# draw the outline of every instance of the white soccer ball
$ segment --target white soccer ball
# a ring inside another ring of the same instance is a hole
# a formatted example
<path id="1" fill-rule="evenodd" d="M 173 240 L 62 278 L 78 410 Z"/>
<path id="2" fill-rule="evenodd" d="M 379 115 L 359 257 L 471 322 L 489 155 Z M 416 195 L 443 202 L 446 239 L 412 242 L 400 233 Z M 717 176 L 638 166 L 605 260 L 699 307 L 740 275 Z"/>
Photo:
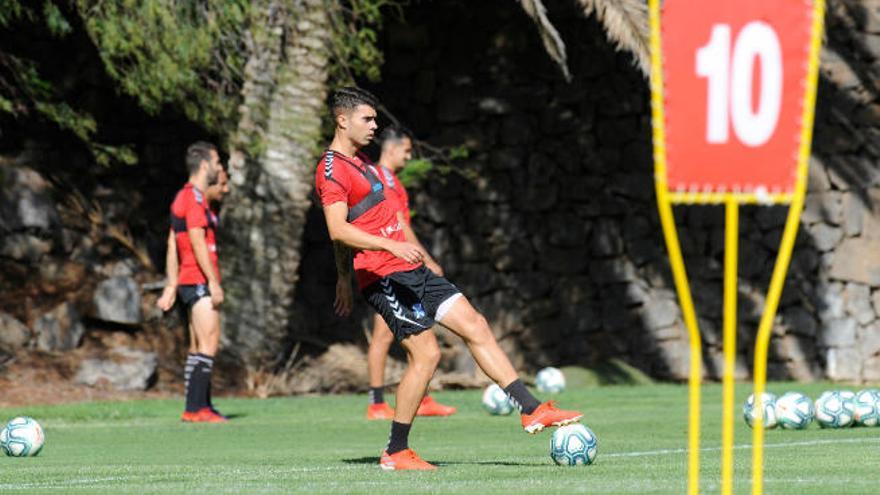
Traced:
<path id="1" fill-rule="evenodd" d="M 822 394 L 815 404 L 815 410 L 816 420 L 822 428 L 842 428 L 852 425 L 854 418 L 854 404 L 853 399 L 849 397 L 849 394 L 845 394 L 839 391 L 831 391 Z"/>
<path id="2" fill-rule="evenodd" d="M 763 417 L 762 421 L 765 429 L 772 429 L 778 425 L 775 409 L 777 397 L 771 393 L 765 392 L 761 394 L 762 400 Z M 758 418 L 760 413 L 757 408 L 754 394 L 751 394 L 744 405 L 743 410 L 743 415 L 748 426 L 752 427 Z"/>
<path id="3" fill-rule="evenodd" d="M 515 409 L 514 404 L 510 401 L 508 396 L 500 386 L 496 384 L 492 384 L 485 389 L 482 398 L 482 404 L 487 411 L 493 415 L 508 415 Z"/>
<path id="4" fill-rule="evenodd" d="M 576 466 L 592 464 L 597 456 L 598 440 L 594 433 L 587 427 L 579 423 L 559 427 L 552 435 L 550 453 L 552 459 L 558 465 Z"/>
<path id="5" fill-rule="evenodd" d="M 20 457 L 36 456 L 41 450 L 44 444 L 45 436 L 42 428 L 37 421 L 29 417 L 16 417 L 8 422 L 0 432 L 0 448 L 7 456 Z"/>
<path id="6" fill-rule="evenodd" d="M 815 414 L 813 403 L 807 396 L 798 392 L 788 392 L 777 399 L 776 404 L 775 411 L 778 423 L 783 429 L 804 429 L 813 421 Z"/>
<path id="7" fill-rule="evenodd" d="M 858 392 L 853 399 L 854 409 L 854 424 L 861 426 L 876 426 L 880 425 L 880 392 L 876 389 L 866 389 Z"/>
<path id="8" fill-rule="evenodd" d="M 848 390 L 841 390 L 836 392 L 839 394 L 842 399 L 847 400 L 854 401 L 856 395 L 854 391 Z"/>
<path id="9" fill-rule="evenodd" d="M 539 391 L 546 393 L 557 393 L 563 391 L 565 388 L 565 378 L 562 372 L 558 368 L 552 367 L 547 367 L 542 369 L 537 373 L 535 383 Z"/>

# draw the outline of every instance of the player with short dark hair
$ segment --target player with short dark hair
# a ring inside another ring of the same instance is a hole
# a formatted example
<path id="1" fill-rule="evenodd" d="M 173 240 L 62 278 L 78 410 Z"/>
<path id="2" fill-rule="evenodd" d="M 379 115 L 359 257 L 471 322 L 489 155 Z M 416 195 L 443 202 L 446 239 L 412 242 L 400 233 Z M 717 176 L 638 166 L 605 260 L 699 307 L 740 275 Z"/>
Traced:
<path id="1" fill-rule="evenodd" d="M 443 271 L 439 264 L 429 255 L 410 225 L 409 195 L 395 173 L 405 167 L 412 154 L 413 142 L 411 132 L 401 126 L 388 125 L 379 134 L 378 140 L 380 144 L 381 152 L 377 166 L 385 185 L 386 200 L 395 202 L 398 219 L 403 227 L 406 240 L 419 246 L 428 255 L 425 260 L 425 266 L 438 276 L 443 276 Z M 369 383 L 369 403 L 366 414 L 368 420 L 394 419 L 394 411 L 384 399 L 384 379 L 385 365 L 390 348 L 394 340 L 394 334 L 379 313 L 374 313 L 373 328 L 367 355 Z M 430 395 L 426 394 L 422 400 L 417 411 L 416 416 L 448 416 L 455 413 L 457 408 L 439 403 Z M 338 274 L 338 284 L 342 284 L 337 293 L 344 294 L 351 291 L 350 272 Z M 338 315 L 345 316 L 350 310 L 352 297 L 347 297 L 342 308 L 337 303 Z"/>
<path id="2" fill-rule="evenodd" d="M 475 310 L 455 285 L 424 267 L 427 255 L 421 247 L 407 240 L 395 206 L 385 199 L 383 182 L 373 164 L 359 150 L 373 139 L 376 128 L 376 99 L 361 90 L 346 89 L 346 94 L 335 94 L 331 99 L 331 109 L 336 125 L 334 139 L 318 163 L 316 174 L 316 188 L 321 199 L 330 236 L 340 251 L 342 245 L 355 250 L 353 266 L 359 287 L 367 300 L 384 319 L 407 354 L 408 365 L 398 387 L 395 413 L 388 445 L 380 457 L 380 468 L 387 470 L 433 470 L 435 466 L 421 459 L 408 445 L 409 431 L 417 410 L 440 359 L 440 350 L 432 326 L 441 323 L 463 339 L 480 368 L 505 391 L 521 408 L 521 423 L 526 432 L 535 433 L 547 427 L 574 423 L 583 416 L 580 412 L 557 409 L 552 402 L 540 403 L 523 384 L 505 353 L 498 344 L 485 318 Z M 337 256 L 347 263 L 349 258 Z"/>
<path id="3" fill-rule="evenodd" d="M 221 287 L 216 245 L 217 216 L 210 208 L 209 199 L 203 191 L 217 184 L 220 175 L 224 173 L 216 147 L 207 142 L 197 142 L 188 147 L 185 160 L 190 180 L 177 194 L 171 206 L 171 226 L 166 261 L 167 280 L 165 290 L 156 305 L 167 311 L 178 297 L 186 310 L 196 346 L 196 353 L 188 355 L 187 366 L 192 370 L 186 392 L 186 407 L 180 419 L 185 422 L 225 422 L 226 418 L 217 412 L 211 404 L 210 395 L 213 358 L 218 348 L 220 329 L 219 308 L 225 296 Z M 217 194 L 226 194 L 222 185 Z"/>
<path id="4" fill-rule="evenodd" d="M 198 364 L 200 359 L 199 352 L 198 337 L 192 324 L 189 320 L 188 309 L 181 305 L 182 323 L 188 327 L 189 343 L 184 370 L 185 397 L 190 394 L 190 380 L 193 370 Z M 219 225 L 219 206 L 225 196 L 229 191 L 229 178 L 226 166 L 221 163 L 221 169 L 216 183 L 207 187 L 205 193 L 213 218 L 215 225 Z M 178 273 L 178 258 L 175 234 L 172 229 L 169 233 L 166 256 L 166 271 L 168 279 Z M 176 288 L 166 285 L 166 289 L 157 302 L 157 306 L 164 311 L 168 311 L 174 304 L 176 300 Z M 207 392 L 207 401 L 210 408 L 217 412 L 212 401 L 212 386 L 209 380 Z M 212 344 L 216 347 L 220 342 Z M 219 342 L 219 332 L 216 336 Z"/>

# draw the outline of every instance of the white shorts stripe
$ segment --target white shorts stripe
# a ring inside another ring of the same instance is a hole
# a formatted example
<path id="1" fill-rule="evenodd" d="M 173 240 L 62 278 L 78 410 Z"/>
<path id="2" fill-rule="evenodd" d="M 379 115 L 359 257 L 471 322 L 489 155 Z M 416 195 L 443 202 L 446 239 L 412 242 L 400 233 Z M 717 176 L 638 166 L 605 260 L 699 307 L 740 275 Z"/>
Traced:
<path id="1" fill-rule="evenodd" d="M 462 297 L 463 294 L 459 292 L 452 295 L 445 300 L 439 305 L 435 315 L 434 320 L 438 322 L 442 322 L 442 319 L 451 308 L 454 303 L 458 298 Z"/>

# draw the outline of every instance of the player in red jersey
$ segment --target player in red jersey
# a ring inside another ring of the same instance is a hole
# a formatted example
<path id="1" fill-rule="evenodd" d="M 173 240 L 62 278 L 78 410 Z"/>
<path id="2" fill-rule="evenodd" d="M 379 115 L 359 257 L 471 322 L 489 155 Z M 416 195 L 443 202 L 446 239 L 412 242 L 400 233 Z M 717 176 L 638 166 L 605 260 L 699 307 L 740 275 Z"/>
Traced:
<path id="1" fill-rule="evenodd" d="M 398 126 L 392 125 L 386 127 L 379 135 L 378 141 L 381 145 L 381 153 L 377 166 L 385 187 L 387 201 L 395 201 L 398 219 L 402 226 L 406 240 L 418 246 L 428 255 L 425 260 L 425 266 L 436 275 L 443 276 L 443 271 L 439 264 L 430 256 L 410 226 L 410 214 L 408 193 L 395 173 L 402 170 L 411 158 L 412 146 L 412 137 L 408 130 Z M 377 312 L 373 319 L 373 330 L 367 355 L 369 382 L 369 403 L 366 415 L 369 420 L 393 419 L 394 412 L 384 399 L 384 381 L 385 363 L 395 335 Z M 416 416 L 448 416 L 455 413 L 456 408 L 439 403 L 426 393 L 417 411 Z M 351 283 L 349 274 L 338 274 L 339 293 L 344 294 L 351 291 Z M 348 315 L 351 307 L 351 297 L 345 297 L 342 301 L 342 307 L 337 306 L 337 311 L 340 316 Z"/>
<path id="2" fill-rule="evenodd" d="M 355 251 L 353 265 L 359 286 L 366 299 L 383 318 L 407 353 L 408 365 L 397 390 L 396 407 L 388 444 L 380 457 L 380 468 L 387 470 L 433 470 L 435 466 L 422 460 L 408 445 L 408 437 L 413 419 L 440 358 L 440 350 L 432 326 L 439 322 L 463 339 L 478 365 L 492 379 L 521 407 L 521 424 L 528 433 L 535 433 L 549 426 L 558 426 L 578 421 L 582 416 L 581 412 L 557 409 L 552 402 L 540 403 L 522 383 L 508 358 L 498 344 L 485 318 L 476 311 L 456 287 L 444 278 L 434 274 L 424 266 L 427 255 L 422 248 L 406 239 L 395 205 L 385 199 L 383 182 L 372 163 L 357 151 L 372 140 L 376 129 L 377 102 L 371 94 L 356 88 L 343 88 L 331 95 L 330 107 L 336 126 L 334 140 L 317 165 L 316 188 L 321 199 L 330 237 L 336 245 L 337 265 L 348 265 L 348 256 L 339 256 L 343 245 Z M 345 272 L 346 266 L 338 266 L 338 271 Z"/>
<path id="3" fill-rule="evenodd" d="M 209 201 L 203 191 L 218 182 L 219 175 L 223 172 L 215 145 L 199 141 L 187 147 L 186 162 L 190 180 L 177 194 L 171 206 L 171 226 L 166 264 L 167 280 L 163 295 L 157 303 L 164 311 L 174 304 L 175 293 L 187 311 L 196 346 L 197 353 L 188 357 L 187 365 L 192 367 L 186 395 L 186 407 L 181 419 L 186 422 L 225 422 L 226 418 L 219 414 L 210 404 L 210 394 L 213 359 L 219 344 L 220 327 L 219 308 L 223 301 L 224 295 L 220 282 L 215 233 L 218 221 L 216 214 L 210 208 Z"/>
<path id="4" fill-rule="evenodd" d="M 199 361 L 199 353 L 198 338 L 189 319 L 187 308 L 182 308 L 183 315 L 182 320 L 188 328 L 189 338 L 189 344 L 184 371 L 185 395 L 189 395 L 191 373 Z M 229 176 L 222 163 L 222 167 L 216 183 L 207 187 L 205 193 L 215 224 L 219 224 L 219 205 L 229 190 Z M 175 233 L 172 228 L 169 234 L 166 257 L 166 269 L 168 280 L 175 278 L 178 271 L 178 257 Z M 176 283 L 169 283 L 156 303 L 158 307 L 164 311 L 169 311 L 175 304 L 177 291 Z M 212 387 L 209 381 L 207 393 L 207 401 L 210 408 L 216 412 L 212 399 Z M 212 342 L 208 345 L 218 346 L 219 342 Z M 217 337 L 219 341 L 219 332 Z"/>

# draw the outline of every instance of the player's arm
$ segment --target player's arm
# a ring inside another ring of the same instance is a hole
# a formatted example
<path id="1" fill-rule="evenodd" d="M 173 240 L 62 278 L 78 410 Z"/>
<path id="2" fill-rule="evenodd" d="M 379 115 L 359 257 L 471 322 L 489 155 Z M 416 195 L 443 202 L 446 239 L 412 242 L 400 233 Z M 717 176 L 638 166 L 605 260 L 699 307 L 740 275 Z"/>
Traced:
<path id="1" fill-rule="evenodd" d="M 340 201 L 324 206 L 324 212 L 329 234 L 333 241 L 342 243 L 353 249 L 366 250 L 386 251 L 410 263 L 420 263 L 426 255 L 420 247 L 408 242 L 400 242 L 386 238 L 369 234 L 352 225 L 347 221 L 348 207 L 346 203 Z"/>
<path id="2" fill-rule="evenodd" d="M 169 229 L 169 233 L 166 252 L 166 283 L 161 296 L 156 303 L 161 310 L 167 311 L 174 305 L 178 283 L 178 273 L 179 269 L 177 249 L 175 235 L 173 229 Z"/>
<path id="3" fill-rule="evenodd" d="M 405 217 L 403 211 L 398 211 L 397 216 L 398 220 L 403 227 L 404 235 L 407 241 L 421 248 L 425 255 L 424 262 L 426 267 L 437 275 L 442 277 L 444 273 L 441 266 L 433 258 L 428 251 L 420 241 L 409 223 L 405 221 Z"/>
<path id="4" fill-rule="evenodd" d="M 351 249 L 342 242 L 334 241 L 334 253 L 336 264 L 337 274 L 336 297 L 334 304 L 334 310 L 337 315 L 343 317 L 350 314 L 353 304 L 353 300 L 351 284 L 352 261 L 351 256 Z"/>
<path id="5" fill-rule="evenodd" d="M 214 270 L 213 264 L 211 263 L 205 235 L 205 230 L 200 227 L 188 229 L 188 234 L 193 250 L 197 264 L 208 281 L 209 291 L 211 294 L 211 300 L 215 307 L 223 303 L 224 295 L 219 283 L 219 275 Z"/>

